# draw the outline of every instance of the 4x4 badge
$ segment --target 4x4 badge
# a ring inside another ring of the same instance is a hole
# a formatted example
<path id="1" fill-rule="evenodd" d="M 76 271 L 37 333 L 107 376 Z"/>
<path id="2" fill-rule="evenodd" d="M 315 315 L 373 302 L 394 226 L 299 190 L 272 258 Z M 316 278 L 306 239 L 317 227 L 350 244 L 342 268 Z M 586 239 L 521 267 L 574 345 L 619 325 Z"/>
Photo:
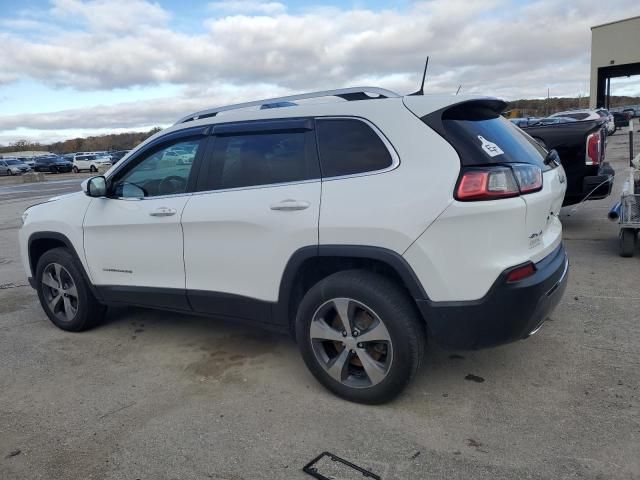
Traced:
<path id="1" fill-rule="evenodd" d="M 478 138 L 481 142 L 482 148 L 489 156 L 493 157 L 504 154 L 504 151 L 496 144 L 487 140 L 482 136 L 478 134 Z"/>

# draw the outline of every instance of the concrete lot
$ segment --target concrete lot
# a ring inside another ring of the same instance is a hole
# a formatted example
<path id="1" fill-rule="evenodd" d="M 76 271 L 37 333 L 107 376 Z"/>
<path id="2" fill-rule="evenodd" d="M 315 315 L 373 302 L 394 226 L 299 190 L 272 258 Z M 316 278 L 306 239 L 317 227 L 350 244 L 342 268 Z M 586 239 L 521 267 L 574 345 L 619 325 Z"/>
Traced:
<path id="1" fill-rule="evenodd" d="M 563 211 L 565 243 L 572 262 L 569 285 L 563 301 L 539 333 L 526 341 L 479 352 L 447 352 L 430 345 L 423 370 L 404 395 L 392 404 L 372 408 L 338 400 L 319 386 L 306 370 L 292 340 L 215 320 L 137 309 L 110 310 L 106 323 L 88 333 L 72 334 L 58 330 L 45 317 L 19 263 L 17 242 L 18 216 L 26 206 L 77 187 L 76 183 L 45 183 L 32 188 L 0 189 L 0 479 L 265 479 L 308 478 L 300 467 L 325 449 L 380 474 L 383 479 L 425 478 L 558 479 L 563 478 L 640 479 L 640 256 L 624 260 L 617 253 L 617 226 L 605 218 L 616 196 Z M 609 140 L 608 159 L 619 172 L 625 167 L 626 135 L 618 134 Z M 479 375 L 484 382 L 465 381 L 467 374 Z"/>

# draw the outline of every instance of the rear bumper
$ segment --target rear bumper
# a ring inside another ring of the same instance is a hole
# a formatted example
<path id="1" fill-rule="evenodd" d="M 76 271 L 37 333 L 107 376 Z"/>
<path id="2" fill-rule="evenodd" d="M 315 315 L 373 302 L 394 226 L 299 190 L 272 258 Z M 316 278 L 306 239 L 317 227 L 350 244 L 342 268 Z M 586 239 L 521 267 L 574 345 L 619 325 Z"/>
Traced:
<path id="1" fill-rule="evenodd" d="M 583 177 L 581 186 L 578 182 L 578 189 L 568 190 L 565 196 L 563 206 L 572 205 L 580 202 L 584 200 L 595 200 L 607 198 L 611 193 L 615 178 L 615 172 L 609 163 L 604 163 L 600 168 L 597 175 L 591 175 Z"/>
<path id="2" fill-rule="evenodd" d="M 568 275 L 568 260 L 564 249 L 561 244 L 556 250 L 536 264 L 536 274 L 518 282 L 507 283 L 506 278 L 507 272 L 503 272 L 483 298 L 475 301 L 451 302 L 432 302 L 428 300 L 417 300 L 418 305 L 427 323 L 430 333 L 442 347 L 454 349 L 474 349 L 490 347 L 519 340 L 528 337 L 538 329 L 557 305 L 565 291 Z"/>

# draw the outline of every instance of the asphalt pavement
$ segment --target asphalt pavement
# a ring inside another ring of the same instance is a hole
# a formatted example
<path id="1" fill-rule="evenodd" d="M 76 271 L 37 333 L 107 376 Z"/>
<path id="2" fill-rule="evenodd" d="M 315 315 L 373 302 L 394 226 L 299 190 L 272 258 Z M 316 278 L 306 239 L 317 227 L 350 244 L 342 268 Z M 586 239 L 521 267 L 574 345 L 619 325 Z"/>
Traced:
<path id="1" fill-rule="evenodd" d="M 79 188 L 77 179 L 0 188 L 0 479 L 304 479 L 303 465 L 326 450 L 379 474 L 384 479 L 640 479 L 640 250 L 634 258 L 618 257 L 617 226 L 605 218 L 620 189 L 622 177 L 618 174 L 614 196 L 563 210 L 564 239 L 571 265 L 568 287 L 563 300 L 539 333 L 526 340 L 492 349 L 470 352 L 449 352 L 430 344 L 422 370 L 404 394 L 391 404 L 374 407 L 349 403 L 332 396 L 317 383 L 305 367 L 291 339 L 218 320 L 139 309 L 110 309 L 105 323 L 90 331 L 74 335 L 57 329 L 46 318 L 18 260 L 17 236 L 20 213 L 29 205 Z M 626 134 L 610 138 L 607 157 L 619 173 L 626 167 Z"/>

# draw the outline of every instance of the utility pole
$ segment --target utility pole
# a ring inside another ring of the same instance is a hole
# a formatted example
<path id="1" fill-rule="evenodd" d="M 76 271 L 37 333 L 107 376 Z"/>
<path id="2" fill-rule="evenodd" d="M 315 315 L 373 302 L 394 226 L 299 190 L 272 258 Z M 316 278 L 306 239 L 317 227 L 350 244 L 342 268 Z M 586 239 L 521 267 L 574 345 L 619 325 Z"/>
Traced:
<path id="1" fill-rule="evenodd" d="M 546 107 L 546 112 L 545 116 L 549 117 L 549 107 L 550 95 L 550 91 L 549 87 L 548 87 Z"/>

